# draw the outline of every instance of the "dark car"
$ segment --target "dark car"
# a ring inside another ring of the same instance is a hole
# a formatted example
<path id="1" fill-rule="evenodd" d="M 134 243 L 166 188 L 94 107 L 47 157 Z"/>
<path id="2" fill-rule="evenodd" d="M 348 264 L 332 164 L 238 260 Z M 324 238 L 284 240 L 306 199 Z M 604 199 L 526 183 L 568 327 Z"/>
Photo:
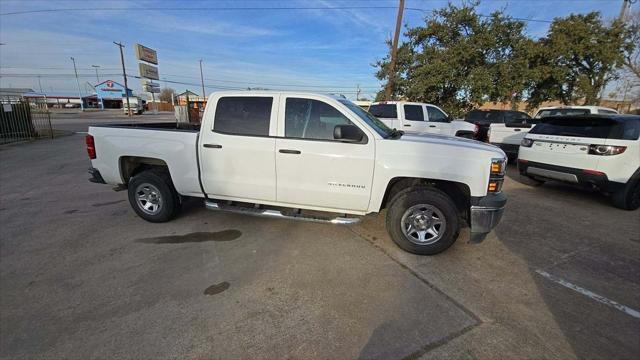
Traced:
<path id="1" fill-rule="evenodd" d="M 495 123 L 514 123 L 518 120 L 531 119 L 529 115 L 521 111 L 505 110 L 483 110 L 477 109 L 469 112 L 465 115 L 464 120 L 471 123 L 478 125 L 479 129 L 477 134 L 476 139 L 480 141 L 487 141 L 487 134 L 490 124 Z"/>

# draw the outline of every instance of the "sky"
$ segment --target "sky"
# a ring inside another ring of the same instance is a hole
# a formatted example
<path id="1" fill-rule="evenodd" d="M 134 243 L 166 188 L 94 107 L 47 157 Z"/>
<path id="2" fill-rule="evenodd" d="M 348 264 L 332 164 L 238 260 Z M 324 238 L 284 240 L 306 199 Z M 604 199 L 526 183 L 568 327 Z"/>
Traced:
<path id="1" fill-rule="evenodd" d="M 123 83 L 119 50 L 114 41 L 123 43 L 127 75 L 139 75 L 133 45 L 138 43 L 157 50 L 159 63 L 160 84 L 181 92 L 188 89 L 201 94 L 199 59 L 202 60 L 206 92 L 229 89 L 260 88 L 338 93 L 355 100 L 358 85 L 361 89 L 360 97 L 373 98 L 382 85 L 375 77 L 374 63 L 386 55 L 385 40 L 390 38 L 394 30 L 398 0 L 285 0 L 153 1 L 80 1 L 0 0 L 0 87 L 25 87 L 51 94 L 78 94 L 78 89 L 70 57 L 75 57 L 81 93 L 92 93 L 91 84 L 96 85 L 96 74 L 93 66 L 97 64 L 100 82 L 109 79 Z M 513 17 L 528 19 L 526 33 L 535 38 L 545 35 L 549 24 L 533 20 L 549 20 L 574 13 L 600 11 L 605 19 L 617 17 L 623 0 L 483 0 L 477 10 L 483 15 L 501 9 Z M 411 27 L 422 25 L 432 10 L 446 6 L 447 1 L 433 0 L 406 0 L 403 25 Z M 141 80 L 129 77 L 129 87 L 136 92 L 141 92 Z M 37 10 L 62 10 L 19 14 L 10 13 Z"/>

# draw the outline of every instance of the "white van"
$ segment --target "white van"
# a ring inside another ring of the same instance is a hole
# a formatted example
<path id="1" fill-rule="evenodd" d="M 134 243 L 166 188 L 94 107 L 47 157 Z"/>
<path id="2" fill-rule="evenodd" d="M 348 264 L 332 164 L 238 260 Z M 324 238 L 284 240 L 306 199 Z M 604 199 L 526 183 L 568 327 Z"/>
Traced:
<path id="1" fill-rule="evenodd" d="M 590 115 L 553 117 L 544 120 L 533 128 L 522 140 L 518 156 L 518 166 L 520 174 L 541 182 L 548 180 L 555 180 L 595 187 L 606 193 L 611 193 L 614 205 L 622 209 L 633 210 L 640 208 L 640 116 L 622 115 L 604 116 Z"/>
<path id="2" fill-rule="evenodd" d="M 369 108 L 369 113 L 378 118 L 391 128 L 395 128 L 410 133 L 429 133 L 470 138 L 475 138 L 478 131 L 478 126 L 461 120 L 454 120 L 441 109 L 435 105 L 415 102 L 397 101 L 386 101 L 384 102 L 373 102 Z"/>

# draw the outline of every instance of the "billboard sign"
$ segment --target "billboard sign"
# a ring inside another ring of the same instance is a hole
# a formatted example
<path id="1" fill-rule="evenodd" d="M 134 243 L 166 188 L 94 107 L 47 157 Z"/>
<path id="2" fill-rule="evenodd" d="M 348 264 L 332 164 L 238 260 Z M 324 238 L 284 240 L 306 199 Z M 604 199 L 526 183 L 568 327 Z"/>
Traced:
<path id="1" fill-rule="evenodd" d="M 136 55 L 139 60 L 143 61 L 157 65 L 158 64 L 157 53 L 156 51 L 152 49 L 139 44 L 136 44 L 135 48 L 136 50 Z"/>
<path id="2" fill-rule="evenodd" d="M 154 80 L 159 80 L 159 77 L 158 68 L 144 63 L 139 63 L 139 73 L 141 77 Z"/>

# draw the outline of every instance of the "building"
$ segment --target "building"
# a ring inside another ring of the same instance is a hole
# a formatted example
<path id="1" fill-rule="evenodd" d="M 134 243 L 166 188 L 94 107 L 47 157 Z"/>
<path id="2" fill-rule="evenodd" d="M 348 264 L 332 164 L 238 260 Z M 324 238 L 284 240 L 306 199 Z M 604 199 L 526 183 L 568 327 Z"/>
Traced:
<path id="1" fill-rule="evenodd" d="M 102 99 L 105 108 L 122 108 L 123 106 L 122 100 L 125 95 L 125 87 L 121 84 L 112 80 L 107 80 L 101 83 L 100 83 L 95 86 L 96 94 L 98 99 Z M 128 96 L 132 97 L 134 92 L 130 89 L 127 89 Z"/>

